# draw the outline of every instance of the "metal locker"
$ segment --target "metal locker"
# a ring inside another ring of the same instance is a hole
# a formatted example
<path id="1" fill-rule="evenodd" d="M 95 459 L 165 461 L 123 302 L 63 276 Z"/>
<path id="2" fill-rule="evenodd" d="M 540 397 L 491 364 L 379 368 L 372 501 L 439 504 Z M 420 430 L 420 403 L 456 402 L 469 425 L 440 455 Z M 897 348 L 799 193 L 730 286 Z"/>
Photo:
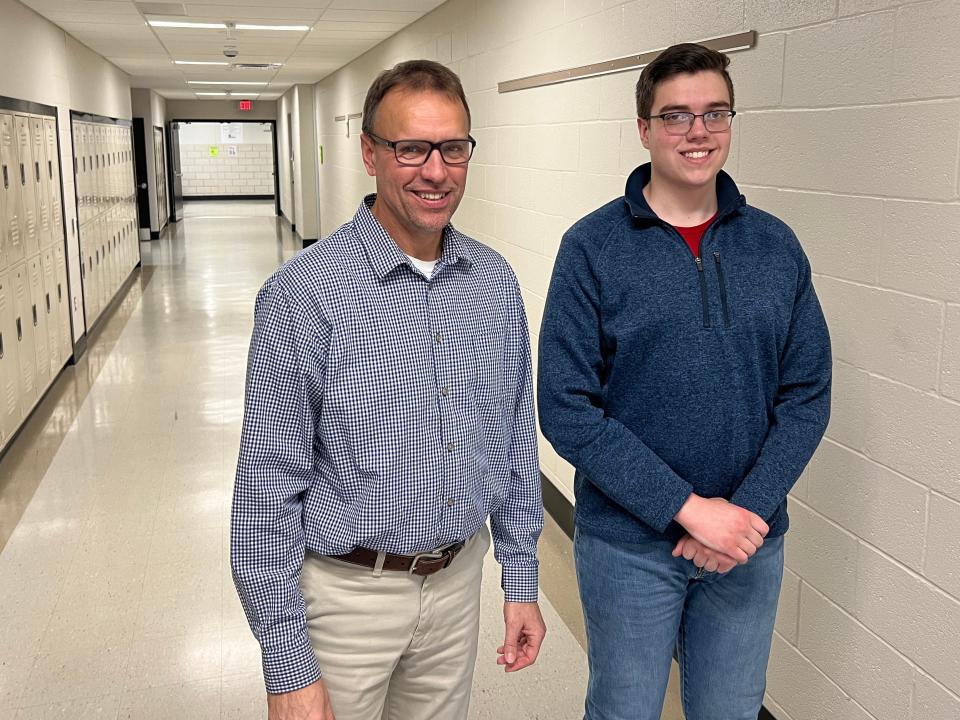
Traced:
<path id="1" fill-rule="evenodd" d="M 37 397 L 36 374 L 36 359 L 27 263 L 23 261 L 13 268 L 8 277 L 12 282 L 13 303 L 19 372 L 19 404 L 21 417 L 25 417 L 31 410 Z"/>
<path id="2" fill-rule="evenodd" d="M 78 200 L 78 223 L 82 226 L 87 222 L 89 213 L 88 206 L 88 192 L 89 182 L 87 168 L 87 139 L 86 124 L 78 122 L 74 122 L 73 129 L 75 174 L 76 192 Z"/>
<path id="3" fill-rule="evenodd" d="M 4 208 L 3 218 L 5 233 L 1 237 L 4 241 L 3 249 L 7 268 L 25 257 L 24 238 L 24 222 L 15 119 L 12 113 L 0 113 L 0 186 L 4 199 L 0 207 Z"/>
<path id="4" fill-rule="evenodd" d="M 30 310 L 30 320 L 33 325 L 36 362 L 36 378 L 37 396 L 42 395 L 50 383 L 51 378 L 46 315 L 44 308 L 43 270 L 40 254 L 27 259 L 29 275 L 29 288 L 31 305 Z"/>
<path id="5" fill-rule="evenodd" d="M 66 258 L 64 246 L 61 242 L 54 246 L 56 285 L 56 298 L 58 311 L 58 333 L 61 357 L 65 363 L 73 355 L 73 348 L 70 317 L 70 299 L 68 293 Z"/>
<path id="6" fill-rule="evenodd" d="M 48 248 L 41 253 L 42 284 L 42 311 L 45 320 L 49 369 L 51 380 L 55 379 L 63 365 L 59 332 L 59 311 L 56 298 L 56 267 L 53 248 Z"/>
<path id="7" fill-rule="evenodd" d="M 47 168 L 46 145 L 43 118 L 35 116 L 29 116 L 28 123 L 30 134 L 32 161 L 29 171 L 33 175 L 37 209 L 38 229 L 38 242 L 40 248 L 48 247 L 53 239 L 51 226 L 52 222 L 52 209 L 50 205 L 50 183 Z"/>
<path id="8" fill-rule="evenodd" d="M 44 135 L 46 150 L 47 165 L 46 169 L 49 185 L 53 240 L 56 242 L 64 240 L 64 227 L 62 207 L 62 183 L 57 132 L 57 124 L 55 118 L 44 118 Z"/>
<path id="9" fill-rule="evenodd" d="M 31 137 L 28 117 L 23 115 L 15 115 L 16 132 L 18 156 L 18 178 L 21 184 L 21 195 L 23 206 L 24 250 L 26 258 L 39 252 L 39 236 L 36 183 L 33 171 L 33 158 Z"/>
<path id="10" fill-rule="evenodd" d="M 6 443 L 18 427 L 21 419 L 20 373 L 12 287 L 8 281 L 9 275 L 3 271 L 0 275 L 0 444 Z"/>

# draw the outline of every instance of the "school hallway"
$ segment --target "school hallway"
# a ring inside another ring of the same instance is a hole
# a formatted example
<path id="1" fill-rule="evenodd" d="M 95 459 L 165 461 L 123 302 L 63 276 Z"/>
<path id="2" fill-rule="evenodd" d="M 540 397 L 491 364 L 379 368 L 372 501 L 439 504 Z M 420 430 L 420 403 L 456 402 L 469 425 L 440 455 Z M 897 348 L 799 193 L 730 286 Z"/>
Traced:
<path id="1" fill-rule="evenodd" d="M 182 221 L 170 225 L 160 240 L 141 243 L 142 265 L 116 306 L 95 329 L 80 363 L 67 366 L 0 463 L 2 498 L 0 525 L 0 719 L 98 718 L 264 718 L 265 707 L 258 646 L 250 634 L 229 574 L 229 508 L 242 418 L 245 365 L 256 290 L 275 268 L 296 251 L 293 234 L 273 213 L 273 202 L 206 202 L 187 203 Z M 480 649 L 470 718 L 582 718 L 586 663 L 569 539 L 550 518 L 541 545 L 543 590 L 540 601 L 549 632 L 538 664 L 522 672 L 505 676 L 495 663 L 495 649 L 503 640 L 498 566 L 488 554 L 484 583 Z"/>

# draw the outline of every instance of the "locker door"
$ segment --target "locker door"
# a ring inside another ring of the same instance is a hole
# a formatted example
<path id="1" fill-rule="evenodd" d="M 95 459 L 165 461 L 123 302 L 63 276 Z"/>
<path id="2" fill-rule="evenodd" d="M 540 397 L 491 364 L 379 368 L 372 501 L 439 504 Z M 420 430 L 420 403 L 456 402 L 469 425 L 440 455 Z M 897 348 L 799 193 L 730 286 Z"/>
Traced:
<path id="1" fill-rule="evenodd" d="M 15 431 L 21 421 L 18 345 L 16 338 L 16 331 L 12 289 L 6 272 L 0 274 L 0 444 L 5 443 Z"/>
<path id="2" fill-rule="evenodd" d="M 46 326 L 48 356 L 51 381 L 56 377 L 63 365 L 59 332 L 59 309 L 57 305 L 56 286 L 56 267 L 53 248 L 48 248 L 41 253 L 42 278 L 42 310 Z"/>
<path id="3" fill-rule="evenodd" d="M 52 232 L 53 241 L 58 242 L 64 240 L 64 228 L 62 206 L 62 180 L 60 170 L 60 162 L 57 137 L 57 126 L 54 118 L 44 118 L 44 136 L 45 140 L 47 165 L 46 170 L 49 184 Z"/>
<path id="4" fill-rule="evenodd" d="M 44 302 L 43 271 L 40 254 L 27 259 L 29 273 L 30 313 L 30 320 L 33 324 L 36 362 L 36 378 L 37 396 L 41 395 L 47 388 L 51 379 L 50 370 L 49 343 Z"/>
<path id="5" fill-rule="evenodd" d="M 88 188 L 86 145 L 87 141 L 86 134 L 86 127 L 84 123 L 76 122 L 73 126 L 75 173 L 76 190 L 78 201 L 78 223 L 82 226 L 88 221 L 88 202 L 87 198 Z"/>
<path id="6" fill-rule="evenodd" d="M 68 294 L 66 259 L 63 243 L 59 243 L 54 246 L 54 252 L 56 271 L 56 296 L 58 311 L 58 333 L 61 357 L 65 363 L 73 353 L 73 347 L 70 320 L 70 300 Z"/>
<path id="7" fill-rule="evenodd" d="M 39 220 L 38 216 L 36 182 L 33 170 L 33 161 L 32 144 L 28 116 L 15 115 L 16 132 L 19 161 L 18 173 L 21 186 L 21 194 L 23 206 L 24 247 L 26 258 L 36 254 L 39 250 Z"/>
<path id="8" fill-rule="evenodd" d="M 4 198 L 5 214 L 3 218 L 5 230 L 5 251 L 7 268 L 25 257 L 24 238 L 24 223 L 15 117 L 8 113 L 0 113 L 0 174 L 1 188 Z"/>
<path id="9" fill-rule="evenodd" d="M 26 262 L 21 262 L 11 270 L 15 329 L 18 346 L 19 376 L 19 402 L 21 417 L 26 417 L 32 408 L 37 397 L 35 348 L 29 287 L 28 267 Z"/>
<path id="10" fill-rule="evenodd" d="M 37 209 L 39 248 L 49 247 L 53 237 L 51 228 L 52 220 L 52 214 L 50 204 L 50 184 L 47 168 L 46 145 L 43 118 L 32 116 L 28 118 L 33 161 L 30 170 L 33 175 Z"/>

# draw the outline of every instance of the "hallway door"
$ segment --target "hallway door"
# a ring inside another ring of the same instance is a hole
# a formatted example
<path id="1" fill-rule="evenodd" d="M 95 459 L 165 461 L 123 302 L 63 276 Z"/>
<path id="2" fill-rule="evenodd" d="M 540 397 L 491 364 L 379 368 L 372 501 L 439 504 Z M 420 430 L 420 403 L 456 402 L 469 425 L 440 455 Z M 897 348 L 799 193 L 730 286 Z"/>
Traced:
<path id="1" fill-rule="evenodd" d="M 170 178 L 170 222 L 176 222 L 183 217 L 183 183 L 180 150 L 180 124 L 175 121 L 169 123 L 168 142 Z"/>

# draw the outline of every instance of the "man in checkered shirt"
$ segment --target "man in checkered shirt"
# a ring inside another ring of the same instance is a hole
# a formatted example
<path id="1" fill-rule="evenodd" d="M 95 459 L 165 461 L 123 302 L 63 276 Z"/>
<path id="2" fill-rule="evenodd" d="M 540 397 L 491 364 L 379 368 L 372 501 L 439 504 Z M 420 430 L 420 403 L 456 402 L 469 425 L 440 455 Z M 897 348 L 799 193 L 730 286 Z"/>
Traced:
<path id="1" fill-rule="evenodd" d="M 231 561 L 235 583 L 252 630 L 261 646 L 270 720 L 460 720 L 467 716 L 478 638 L 481 567 L 491 536 L 503 574 L 505 638 L 496 661 L 510 673 L 534 663 L 546 630 L 538 606 L 536 543 L 543 523 L 532 394 L 529 336 L 518 284 L 510 267 L 499 254 L 455 230 L 449 222 L 461 199 L 475 142 L 469 135 L 470 113 L 459 79 L 442 64 L 411 60 L 379 75 L 367 93 L 360 141 L 364 165 L 378 192 L 364 199 L 352 221 L 287 263 L 266 282 L 258 295 L 249 357 L 244 421 L 231 521 Z"/>

